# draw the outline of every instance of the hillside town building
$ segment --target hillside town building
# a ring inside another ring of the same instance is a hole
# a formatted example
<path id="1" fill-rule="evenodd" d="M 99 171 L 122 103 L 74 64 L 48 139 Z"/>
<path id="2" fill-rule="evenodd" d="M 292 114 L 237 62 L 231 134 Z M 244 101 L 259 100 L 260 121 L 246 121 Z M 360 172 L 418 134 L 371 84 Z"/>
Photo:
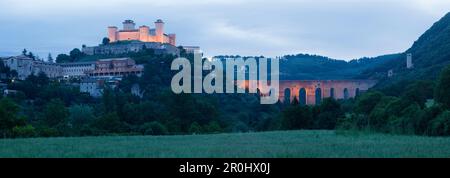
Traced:
<path id="1" fill-rule="evenodd" d="M 28 76 L 32 75 L 37 75 L 41 72 L 45 73 L 49 78 L 74 78 L 97 77 L 122 77 L 128 75 L 133 75 L 142 76 L 144 69 L 143 65 L 137 65 L 133 59 L 129 58 L 119 58 L 103 59 L 93 62 L 85 62 L 63 63 L 53 63 L 35 60 L 29 57 L 22 55 L 18 56 L 15 56 L 2 59 L 4 64 L 10 68 L 10 70 L 13 70 L 17 72 L 17 78 L 20 80 L 25 80 Z"/>
<path id="2" fill-rule="evenodd" d="M 144 66 L 142 65 L 136 65 L 134 60 L 133 60 L 129 58 L 114 58 L 112 59 L 107 59 L 99 60 L 95 62 L 95 69 L 87 72 L 86 74 L 90 76 L 91 77 L 111 77 L 113 76 L 120 77 L 128 75 L 133 75 L 140 76 L 143 74 L 144 70 Z"/>
<path id="3" fill-rule="evenodd" d="M 95 62 L 75 62 L 73 63 L 60 63 L 59 65 L 61 66 L 62 70 L 62 76 L 66 78 L 73 77 L 81 77 L 85 76 L 87 72 L 95 70 Z"/>
<path id="4" fill-rule="evenodd" d="M 182 46 L 182 47 L 186 52 L 187 53 L 191 54 L 198 53 L 202 53 L 200 47 L 198 46 Z"/>
<path id="5" fill-rule="evenodd" d="M 48 77 L 55 78 L 61 76 L 62 72 L 62 67 L 55 63 L 50 63 L 42 61 L 35 60 L 29 57 L 24 55 L 20 55 L 20 56 L 9 57 L 2 59 L 4 64 L 10 68 L 11 70 L 15 70 L 17 73 L 17 78 L 21 80 L 23 80 L 29 76 L 30 75 L 37 75 L 41 72 L 45 73 Z"/>

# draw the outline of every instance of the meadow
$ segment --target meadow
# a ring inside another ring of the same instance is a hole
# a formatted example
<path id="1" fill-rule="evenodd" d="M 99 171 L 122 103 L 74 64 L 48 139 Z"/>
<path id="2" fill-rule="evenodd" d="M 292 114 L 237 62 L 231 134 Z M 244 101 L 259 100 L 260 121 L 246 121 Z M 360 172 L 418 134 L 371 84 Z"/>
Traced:
<path id="1" fill-rule="evenodd" d="M 450 157 L 450 138 L 438 137 L 405 136 L 395 135 L 352 133 L 343 133 L 332 131 L 314 130 L 310 131 L 283 131 L 252 133 L 240 133 L 205 135 L 165 136 L 114 136 L 92 137 L 46 138 L 14 139 L 0 139 L 0 157 L 4 158 L 17 157 L 34 158 L 38 157 L 49 158 L 103 158 L 112 157 L 127 158 L 131 157 L 168 158 L 193 158 L 216 157 L 245 158 L 322 158 L 387 158 L 410 157 Z"/>

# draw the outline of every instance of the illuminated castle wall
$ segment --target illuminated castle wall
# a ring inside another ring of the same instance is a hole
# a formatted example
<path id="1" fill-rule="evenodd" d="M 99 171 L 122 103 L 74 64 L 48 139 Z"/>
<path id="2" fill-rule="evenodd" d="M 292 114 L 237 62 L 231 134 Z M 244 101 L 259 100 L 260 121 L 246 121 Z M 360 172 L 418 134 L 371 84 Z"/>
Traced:
<path id="1" fill-rule="evenodd" d="M 108 27 L 108 37 L 110 42 L 125 41 L 136 40 L 144 42 L 152 42 L 167 43 L 176 46 L 176 34 L 164 34 L 164 22 L 159 19 L 155 22 L 155 29 L 150 29 L 149 27 L 144 25 L 139 27 L 137 30 L 135 27 L 135 23 L 131 20 L 125 20 L 123 23 L 123 29 L 119 31 L 117 27 L 113 26 Z"/>

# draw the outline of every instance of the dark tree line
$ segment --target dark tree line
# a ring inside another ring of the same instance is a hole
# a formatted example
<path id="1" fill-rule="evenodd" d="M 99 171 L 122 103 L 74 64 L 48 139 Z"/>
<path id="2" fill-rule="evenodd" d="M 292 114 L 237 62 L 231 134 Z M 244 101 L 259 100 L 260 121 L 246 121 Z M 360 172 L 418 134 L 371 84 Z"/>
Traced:
<path id="1" fill-rule="evenodd" d="M 0 136 L 5 137 L 39 137 L 62 136 L 117 135 L 155 135 L 178 134 L 202 134 L 228 132 L 243 132 L 277 130 L 312 129 L 328 129 L 368 131 L 401 134 L 436 135 L 437 136 L 450 135 L 450 85 L 450 66 L 444 70 L 437 81 L 416 81 L 406 85 L 405 89 L 396 89 L 397 85 L 393 85 L 389 91 L 403 91 L 394 95 L 383 90 L 366 92 L 355 99 L 337 101 L 331 98 L 324 99 L 318 106 L 301 106 L 298 101 L 287 104 L 261 105 L 257 94 L 174 94 L 170 88 L 170 81 L 174 73 L 170 68 L 171 61 L 177 56 L 165 55 L 156 55 L 152 50 L 148 49 L 131 55 L 133 59 L 146 66 L 143 77 L 126 76 L 116 88 L 105 87 L 102 98 L 94 99 L 86 94 L 80 93 L 78 88 L 62 81 L 51 80 L 43 73 L 31 75 L 24 81 L 8 82 L 8 88 L 19 91 L 0 100 Z M 142 98 L 131 94 L 131 88 L 137 84 L 143 92 Z M 192 60 L 192 56 L 184 53 L 182 55 Z M 5 67 L 2 71 L 8 71 Z"/>

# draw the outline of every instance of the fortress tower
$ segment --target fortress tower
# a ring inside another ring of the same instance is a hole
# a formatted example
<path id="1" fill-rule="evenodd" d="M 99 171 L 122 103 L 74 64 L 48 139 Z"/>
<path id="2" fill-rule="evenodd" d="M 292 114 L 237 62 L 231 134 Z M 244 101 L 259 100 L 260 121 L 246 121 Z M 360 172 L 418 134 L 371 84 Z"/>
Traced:
<path id="1" fill-rule="evenodd" d="M 112 42 L 116 42 L 117 40 L 117 34 L 118 28 L 114 26 L 110 26 L 109 28 L 108 26 L 108 37 L 111 43 Z"/>
<path id="2" fill-rule="evenodd" d="M 407 69 L 409 69 L 413 68 L 412 58 L 412 54 L 410 53 L 408 53 L 407 56 L 406 61 L 406 65 Z"/>
<path id="3" fill-rule="evenodd" d="M 148 26 L 142 25 L 144 26 L 140 26 L 139 29 L 139 40 L 142 41 L 149 41 L 150 28 Z"/>
<path id="4" fill-rule="evenodd" d="M 130 20 L 125 20 L 123 23 L 123 31 L 131 31 L 135 30 L 135 25 L 134 21 Z"/>
<path id="5" fill-rule="evenodd" d="M 176 34 L 170 34 L 168 35 L 169 41 L 169 43 L 172 44 L 176 44 Z"/>
<path id="6" fill-rule="evenodd" d="M 164 22 L 160 19 L 158 19 L 155 23 L 155 31 L 156 41 L 159 42 L 163 43 L 164 37 Z"/>
<path id="7" fill-rule="evenodd" d="M 167 43 L 176 46 L 176 34 L 164 34 L 164 23 L 160 18 L 154 23 L 156 28 L 152 29 L 149 27 L 144 25 L 139 27 L 140 28 L 136 30 L 134 21 L 130 20 L 126 20 L 122 23 L 123 25 L 123 29 L 119 31 L 117 27 L 113 26 L 108 27 L 108 37 L 110 40 L 110 42 L 124 41 L 137 40 L 143 42 L 150 42 Z"/>

